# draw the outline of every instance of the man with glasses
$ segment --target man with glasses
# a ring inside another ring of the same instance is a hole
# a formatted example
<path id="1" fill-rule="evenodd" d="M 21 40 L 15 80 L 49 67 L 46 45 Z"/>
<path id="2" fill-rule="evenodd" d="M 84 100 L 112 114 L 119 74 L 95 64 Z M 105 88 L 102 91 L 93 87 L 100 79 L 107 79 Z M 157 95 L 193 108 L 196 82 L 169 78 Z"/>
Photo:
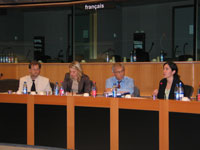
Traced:
<path id="1" fill-rule="evenodd" d="M 45 92 L 47 91 L 52 92 L 52 88 L 51 90 L 49 79 L 45 77 L 41 76 L 40 75 L 41 64 L 39 62 L 35 61 L 34 61 L 30 63 L 29 66 L 28 65 L 30 75 L 25 76 L 20 78 L 19 86 L 18 91 L 21 92 L 22 92 L 23 88 L 23 85 L 25 81 L 27 85 L 27 91 L 30 92 L 37 92 L 37 93 L 41 92 Z"/>
<path id="2" fill-rule="evenodd" d="M 117 86 L 117 91 L 123 94 L 124 93 L 128 93 L 133 94 L 134 90 L 134 80 L 132 78 L 125 76 L 125 68 L 123 64 L 119 63 L 114 63 L 112 67 L 112 71 L 114 76 L 106 80 L 106 91 L 109 92 L 110 92 L 113 87 L 113 86 Z"/>

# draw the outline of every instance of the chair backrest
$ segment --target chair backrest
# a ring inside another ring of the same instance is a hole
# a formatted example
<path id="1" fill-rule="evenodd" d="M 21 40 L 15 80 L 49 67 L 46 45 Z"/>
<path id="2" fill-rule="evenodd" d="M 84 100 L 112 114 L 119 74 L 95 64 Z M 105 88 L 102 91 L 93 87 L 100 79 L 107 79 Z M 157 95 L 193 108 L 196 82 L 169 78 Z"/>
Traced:
<path id="1" fill-rule="evenodd" d="M 184 85 L 184 96 L 185 96 L 189 98 L 191 97 L 194 91 L 194 88 L 192 86 L 188 85 Z"/>
<path id="2" fill-rule="evenodd" d="M 19 80 L 15 79 L 4 79 L 0 80 L 0 92 L 7 92 L 9 90 L 13 90 L 11 91 L 16 92 L 18 90 L 19 84 Z"/>
<path id="3" fill-rule="evenodd" d="M 51 82 L 50 81 L 50 86 L 52 90 L 53 93 L 54 89 L 55 84 Z"/>
<path id="4" fill-rule="evenodd" d="M 134 86 L 134 93 L 131 95 L 135 97 L 140 97 L 140 91 L 138 87 L 136 86 Z"/>

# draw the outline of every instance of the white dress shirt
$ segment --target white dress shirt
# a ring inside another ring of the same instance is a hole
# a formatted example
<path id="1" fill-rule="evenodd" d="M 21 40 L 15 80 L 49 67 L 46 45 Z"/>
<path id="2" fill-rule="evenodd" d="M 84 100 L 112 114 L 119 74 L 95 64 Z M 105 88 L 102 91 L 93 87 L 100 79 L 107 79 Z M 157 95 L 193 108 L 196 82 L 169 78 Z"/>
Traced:
<path id="1" fill-rule="evenodd" d="M 36 92 L 40 92 L 51 91 L 52 93 L 52 88 L 51 90 L 49 79 L 45 77 L 39 75 L 35 80 L 35 86 Z M 18 91 L 21 92 L 23 91 L 23 85 L 25 81 L 27 84 L 27 89 L 29 93 L 31 90 L 32 84 L 33 82 L 31 77 L 29 76 L 31 75 L 26 75 L 28 76 L 21 77 L 20 79 Z"/>

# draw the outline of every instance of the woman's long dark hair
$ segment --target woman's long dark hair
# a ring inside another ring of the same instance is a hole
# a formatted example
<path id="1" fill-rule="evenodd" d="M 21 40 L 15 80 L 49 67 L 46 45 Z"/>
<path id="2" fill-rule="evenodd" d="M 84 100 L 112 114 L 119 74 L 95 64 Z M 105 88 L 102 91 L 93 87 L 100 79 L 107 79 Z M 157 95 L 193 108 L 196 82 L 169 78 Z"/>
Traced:
<path id="1" fill-rule="evenodd" d="M 168 61 L 164 63 L 163 66 L 164 67 L 167 63 L 173 72 L 175 69 L 175 72 L 174 77 L 178 77 L 176 78 L 180 79 L 180 76 L 178 74 L 178 69 L 177 65 L 173 62 L 172 61 Z"/>

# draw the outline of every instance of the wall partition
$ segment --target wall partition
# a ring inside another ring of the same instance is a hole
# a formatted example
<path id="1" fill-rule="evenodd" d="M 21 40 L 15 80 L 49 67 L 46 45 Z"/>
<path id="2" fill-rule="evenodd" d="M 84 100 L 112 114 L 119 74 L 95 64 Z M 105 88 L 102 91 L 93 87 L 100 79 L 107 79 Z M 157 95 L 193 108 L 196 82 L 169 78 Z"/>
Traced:
<path id="1" fill-rule="evenodd" d="M 69 1 L 39 1 L 34 1 L 27 3 L 24 1 L 11 1 L 0 3 L 0 33 L 0 62 L 27 62 L 33 60 L 40 60 L 43 62 L 70 62 L 74 60 L 90 62 L 123 61 L 131 61 L 134 54 L 137 56 L 135 61 L 160 61 L 160 55 L 164 55 L 164 60 L 194 60 L 195 42 L 195 13 L 194 0 L 179 0 L 171 1 L 167 0 L 155 1 L 157 0 L 133 1 L 129 0 L 123 1 L 115 0 Z M 189 55 L 184 59 L 178 58 L 183 55 Z"/>

